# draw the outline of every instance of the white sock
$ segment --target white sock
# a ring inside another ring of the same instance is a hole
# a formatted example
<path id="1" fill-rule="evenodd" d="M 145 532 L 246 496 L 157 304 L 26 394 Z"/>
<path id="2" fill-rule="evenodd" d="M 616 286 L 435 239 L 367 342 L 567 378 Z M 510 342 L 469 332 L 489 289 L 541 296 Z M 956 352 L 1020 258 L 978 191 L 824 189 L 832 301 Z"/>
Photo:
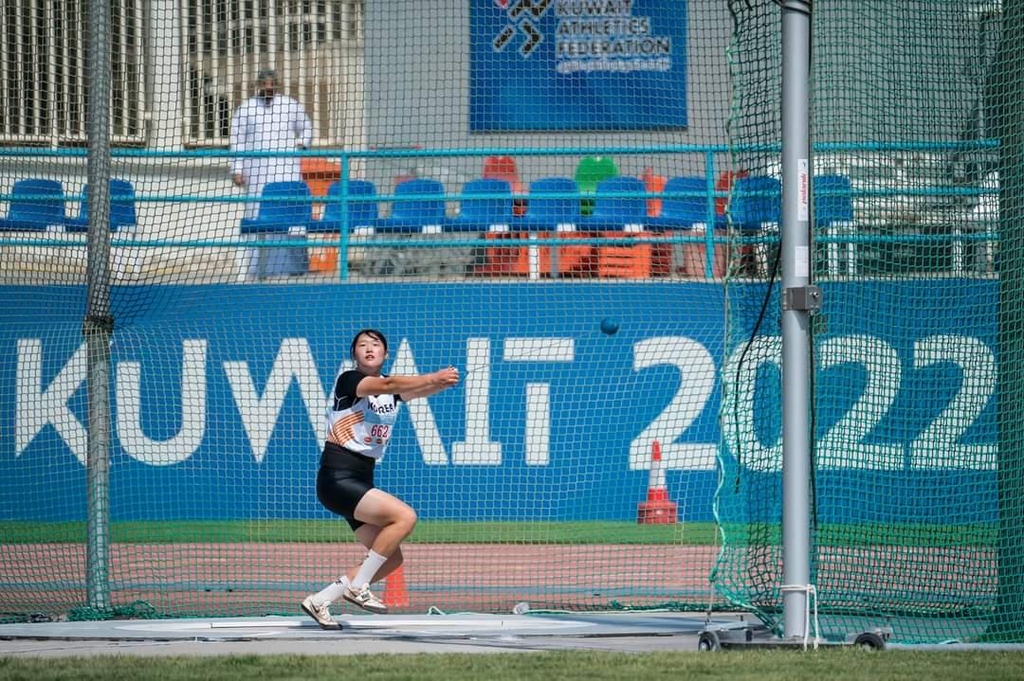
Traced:
<path id="1" fill-rule="evenodd" d="M 386 561 L 387 557 L 379 555 L 371 549 L 356 575 L 351 581 L 351 588 L 355 591 L 357 591 L 367 584 L 379 570 Z"/>
<path id="2" fill-rule="evenodd" d="M 349 580 L 346 574 L 313 596 L 313 601 L 318 604 L 323 604 L 324 602 L 331 603 L 335 602 L 340 599 L 344 591 L 349 585 Z"/>

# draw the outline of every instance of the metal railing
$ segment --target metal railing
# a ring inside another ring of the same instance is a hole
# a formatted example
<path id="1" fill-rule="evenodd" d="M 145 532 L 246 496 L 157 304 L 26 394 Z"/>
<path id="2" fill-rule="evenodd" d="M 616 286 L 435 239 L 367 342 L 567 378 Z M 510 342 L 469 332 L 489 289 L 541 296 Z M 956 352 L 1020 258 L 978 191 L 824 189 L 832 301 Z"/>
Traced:
<path id="1" fill-rule="evenodd" d="M 641 234 L 589 234 L 587 220 L 581 220 L 574 235 L 530 228 L 513 218 L 499 228 L 481 223 L 476 233 L 458 232 L 391 234 L 341 228 L 331 236 L 311 235 L 308 228 L 298 229 L 287 239 L 238 236 L 238 211 L 254 197 L 210 191 L 175 194 L 170 180 L 165 187 L 157 183 L 157 192 L 145 189 L 134 195 L 140 214 L 138 229 L 113 235 L 111 246 L 124 249 L 189 249 L 193 260 L 205 251 L 231 249 L 337 249 L 336 279 L 344 282 L 351 277 L 350 260 L 354 252 L 380 251 L 469 253 L 482 247 L 481 234 L 506 232 L 494 247 L 528 249 L 531 280 L 559 273 L 539 270 L 538 250 L 582 246 L 612 246 L 659 245 L 675 249 L 698 245 L 705 250 L 703 277 L 710 279 L 721 275 L 714 267 L 715 254 L 729 245 L 771 245 L 778 242 L 777 231 L 770 226 L 756 233 L 730 234 L 724 230 L 706 229 L 699 233 L 681 224 L 679 229 L 639 230 Z M 990 275 L 995 271 L 998 218 L 990 209 L 999 187 L 919 181 L 909 174 L 907 186 L 852 185 L 849 200 L 859 205 L 917 197 L 926 210 L 942 206 L 935 214 L 888 225 L 873 225 L 858 214 L 850 225 L 822 225 L 814 232 L 824 264 L 816 268 L 823 277 L 871 276 L 871 254 L 894 249 L 939 246 L 949 253 L 928 266 L 936 273 Z M 704 176 L 705 225 L 722 224 L 721 206 L 731 193 L 721 180 L 731 151 L 723 146 L 668 145 L 641 147 L 425 150 L 421 149 L 350 151 L 324 149 L 290 152 L 249 152 L 248 156 L 293 156 L 335 160 L 341 190 L 332 196 L 312 196 L 317 204 L 340 202 L 342 226 L 349 208 L 368 200 L 387 206 L 429 198 L 417 195 L 400 196 L 391 191 L 368 196 L 349 194 L 346 187 L 356 165 L 363 175 L 398 159 L 408 166 L 422 159 L 457 162 L 497 155 L 570 159 L 594 155 L 671 160 L 662 165 L 691 169 L 684 174 Z M 117 148 L 112 155 L 129 176 L 133 163 L 144 161 L 151 166 L 165 160 L 169 168 L 184 158 L 206 167 L 218 167 L 239 154 L 218 150 L 164 152 Z M 821 154 L 883 154 L 896 152 L 990 153 L 993 143 L 969 145 L 866 145 L 855 147 L 824 146 Z M 0 248 L 82 248 L 84 242 L 57 229 L 42 233 L 0 232 Z M 4 154 L 26 160 L 84 156 L 84 150 L 10 149 Z M 201 206 L 218 226 L 201 234 L 183 234 L 183 225 L 195 226 L 195 220 L 184 216 Z M 609 198 L 663 200 L 685 196 L 652 191 L 616 193 Z M 462 197 L 454 184 L 444 188 L 450 216 Z M 530 201 L 526 191 L 509 195 L 474 195 L 473 199 L 504 199 Z M 583 193 L 555 193 L 533 198 L 580 199 L 591 195 Z M 748 157 L 773 158 L 773 148 L 746 150 Z M 85 199 L 80 191 L 70 191 L 65 197 L 71 205 Z M 15 196 L 3 192 L 0 201 L 11 201 Z M 900 267 L 899 257 L 891 256 L 895 267 Z"/>

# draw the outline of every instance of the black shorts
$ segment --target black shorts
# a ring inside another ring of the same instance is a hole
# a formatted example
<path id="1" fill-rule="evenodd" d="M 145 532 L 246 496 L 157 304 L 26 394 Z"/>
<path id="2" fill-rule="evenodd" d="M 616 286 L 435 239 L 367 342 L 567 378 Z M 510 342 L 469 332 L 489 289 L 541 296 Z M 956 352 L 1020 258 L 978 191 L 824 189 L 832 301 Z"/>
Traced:
<path id="1" fill-rule="evenodd" d="M 354 531 L 365 523 L 355 519 L 354 512 L 356 507 L 366 493 L 374 487 L 374 470 L 376 461 L 372 458 L 352 452 L 328 441 L 322 455 L 316 483 L 317 498 L 323 506 L 332 512 L 345 518 Z"/>

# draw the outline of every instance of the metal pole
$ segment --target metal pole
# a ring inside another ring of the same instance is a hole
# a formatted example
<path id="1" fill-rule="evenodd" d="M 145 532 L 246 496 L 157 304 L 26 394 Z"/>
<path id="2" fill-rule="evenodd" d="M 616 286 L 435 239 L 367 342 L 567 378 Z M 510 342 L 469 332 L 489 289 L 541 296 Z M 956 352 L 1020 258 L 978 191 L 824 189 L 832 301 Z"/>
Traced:
<path id="1" fill-rule="evenodd" d="M 87 67 L 89 90 L 87 117 L 88 146 L 87 159 L 88 202 L 87 271 L 87 307 L 83 327 L 87 347 L 88 433 L 87 494 L 88 498 L 86 579 L 88 605 L 93 609 L 106 610 L 110 607 L 108 572 L 109 515 L 110 373 L 110 347 L 113 325 L 110 303 L 109 257 L 110 249 L 109 220 L 110 209 L 109 186 L 110 173 L 109 112 L 111 86 L 110 35 L 110 10 L 108 0 L 94 0 L 88 4 Z"/>
<path id="2" fill-rule="evenodd" d="M 806 638 L 810 596 L 810 523 L 809 500 L 810 460 L 809 436 L 810 314 L 820 301 L 820 290 L 810 285 L 811 254 L 809 233 L 811 180 L 809 130 L 810 30 L 811 3 L 789 0 L 782 7 L 782 183 L 783 189 L 781 235 L 782 306 L 783 498 L 783 581 L 782 585 L 784 633 L 787 638 Z"/>

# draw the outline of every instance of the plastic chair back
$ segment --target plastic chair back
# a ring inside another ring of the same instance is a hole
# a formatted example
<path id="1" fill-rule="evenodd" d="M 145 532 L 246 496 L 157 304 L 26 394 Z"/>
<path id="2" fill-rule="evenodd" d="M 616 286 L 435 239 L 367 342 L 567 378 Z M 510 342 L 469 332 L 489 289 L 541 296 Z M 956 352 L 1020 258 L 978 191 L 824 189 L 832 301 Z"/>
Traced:
<path id="1" fill-rule="evenodd" d="M 581 193 L 586 194 L 593 194 L 601 181 L 618 176 L 619 171 L 613 158 L 605 156 L 589 156 L 582 159 L 577 166 L 574 177 Z M 580 200 L 582 214 L 587 217 L 593 212 L 595 203 L 593 198 L 585 197 Z"/>
<path id="2" fill-rule="evenodd" d="M 307 184 L 301 181 L 282 181 L 266 183 L 261 193 L 257 222 L 270 226 L 289 226 L 306 225 L 312 218 L 312 199 L 310 190 Z"/>
<path id="3" fill-rule="evenodd" d="M 137 219 L 134 187 L 130 181 L 122 179 L 113 178 L 109 180 L 110 195 L 109 218 L 110 229 L 115 232 L 124 227 L 132 228 L 137 226 Z M 87 230 L 89 217 L 88 210 L 90 186 L 86 184 L 83 188 L 83 199 L 78 217 L 68 221 L 68 231 L 78 232 Z"/>
<path id="4" fill-rule="evenodd" d="M 390 219 L 419 225 L 440 223 L 445 220 L 446 214 L 443 183 L 439 180 L 427 178 L 415 178 L 399 184 L 395 189 L 395 197 L 407 197 L 417 195 L 422 195 L 426 198 L 420 198 L 394 202 Z"/>
<path id="5" fill-rule="evenodd" d="M 849 178 L 843 175 L 832 174 L 814 176 L 812 182 L 814 202 L 815 222 L 819 225 L 848 222 L 854 222 L 854 215 L 852 197 L 852 186 Z"/>
<path id="6" fill-rule="evenodd" d="M 62 184 L 56 180 L 37 178 L 28 178 L 15 181 L 11 191 L 12 199 L 5 222 L 8 229 L 35 229 L 44 230 L 49 226 L 63 226 L 66 220 L 65 197 Z"/>
<path id="7" fill-rule="evenodd" d="M 484 229 L 491 224 L 507 224 L 512 218 L 511 186 L 508 181 L 500 179 L 490 179 L 482 178 L 468 181 L 464 184 L 460 199 L 460 209 L 456 220 L 460 222 L 480 223 Z M 475 195 L 486 196 L 486 195 L 508 195 L 508 198 L 475 198 Z"/>
<path id="8" fill-rule="evenodd" d="M 681 227 L 688 227 L 697 223 L 709 223 L 707 195 L 707 180 L 703 177 L 674 177 L 668 180 L 663 191 L 661 214 L 662 221 L 671 224 L 677 224 Z M 669 196 L 674 193 L 683 194 L 682 196 Z"/>
<path id="9" fill-rule="evenodd" d="M 581 192 L 592 193 L 596 191 L 600 182 L 604 180 L 618 176 L 619 171 L 613 158 L 605 156 L 589 156 L 582 159 L 577 166 L 574 178 Z"/>
<path id="10" fill-rule="evenodd" d="M 352 197 L 366 197 L 375 196 L 377 192 L 375 184 L 371 181 L 365 180 L 349 179 L 347 186 L 347 194 L 349 199 L 347 203 L 348 223 L 349 227 L 366 226 L 372 226 L 378 217 L 378 205 L 376 201 L 351 201 Z M 339 180 L 332 183 L 328 190 L 327 197 L 329 199 L 325 205 L 324 212 L 320 222 L 325 226 L 332 226 L 334 232 L 339 228 L 342 220 L 342 213 L 346 206 L 342 201 L 343 183 Z"/>
<path id="11" fill-rule="evenodd" d="M 510 156 L 490 156 L 485 159 L 481 175 L 485 179 L 494 179 L 508 181 L 511 190 L 517 193 L 521 192 L 522 186 L 520 177 L 515 159 Z"/>
<path id="12" fill-rule="evenodd" d="M 738 177 L 734 184 L 728 209 L 732 222 L 741 229 L 760 229 L 763 224 L 781 222 L 781 182 L 777 179 L 765 176 Z"/>
<path id="13" fill-rule="evenodd" d="M 530 185 L 530 199 L 526 215 L 529 221 L 539 223 L 546 223 L 553 227 L 559 224 L 578 224 L 581 218 L 580 205 L 579 199 L 575 195 L 579 193 L 578 185 L 573 179 L 565 177 L 547 177 L 533 181 Z M 545 197 L 541 194 L 565 194 L 565 197 Z"/>
<path id="14" fill-rule="evenodd" d="M 598 222 L 605 222 L 614 223 L 620 226 L 631 224 L 642 224 L 647 220 L 646 191 L 645 183 L 640 179 L 630 176 L 621 176 L 603 180 L 598 183 L 594 207 L 591 219 Z M 619 193 L 633 193 L 637 196 L 625 197 L 610 196 Z"/>

